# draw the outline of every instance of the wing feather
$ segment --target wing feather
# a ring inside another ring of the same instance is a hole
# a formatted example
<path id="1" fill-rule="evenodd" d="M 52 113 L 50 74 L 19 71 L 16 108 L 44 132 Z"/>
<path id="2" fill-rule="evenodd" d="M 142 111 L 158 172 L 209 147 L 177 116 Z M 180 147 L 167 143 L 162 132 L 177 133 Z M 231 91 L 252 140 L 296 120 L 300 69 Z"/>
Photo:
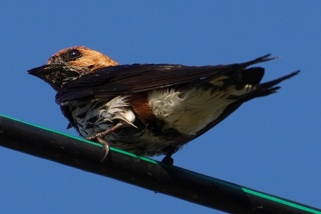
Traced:
<path id="1" fill-rule="evenodd" d="M 236 64 L 209 66 L 189 66 L 170 64 L 138 64 L 114 66 L 98 69 L 92 73 L 81 77 L 66 84 L 57 92 L 56 101 L 58 104 L 62 104 L 72 102 L 86 101 L 101 98 L 109 98 L 121 95 L 129 95 L 134 93 L 169 87 L 180 87 L 201 84 L 212 80 L 219 77 L 224 76 L 239 78 L 241 72 L 248 66 L 273 59 L 267 55 L 251 61 Z M 259 83 L 263 75 L 263 68 L 261 73 L 253 72 L 253 77 L 250 78 L 252 83 L 253 82 Z"/>

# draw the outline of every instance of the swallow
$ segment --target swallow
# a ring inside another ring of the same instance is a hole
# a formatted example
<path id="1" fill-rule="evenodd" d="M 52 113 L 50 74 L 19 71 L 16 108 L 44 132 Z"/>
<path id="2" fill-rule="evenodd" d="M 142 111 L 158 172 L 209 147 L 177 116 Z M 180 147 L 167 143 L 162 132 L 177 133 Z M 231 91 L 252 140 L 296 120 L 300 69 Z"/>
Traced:
<path id="1" fill-rule="evenodd" d="M 276 92 L 279 88 L 278 83 L 297 75 L 299 70 L 271 81 L 260 83 L 265 73 L 264 68 L 252 65 L 276 59 L 267 55 L 246 62 L 222 65 L 194 66 L 189 66 L 177 64 L 130 64 L 120 65 L 115 61 L 100 52 L 81 46 L 77 46 L 61 50 L 48 59 L 47 64 L 27 71 L 48 83 L 56 92 L 56 102 L 60 107 L 64 116 L 68 119 L 70 127 L 74 127 L 82 137 L 99 142 L 104 145 L 105 155 L 108 155 L 109 145 L 138 155 L 150 157 L 150 156 L 165 155 L 163 162 L 173 164 L 172 155 L 187 143 L 208 131 L 222 121 L 244 103 L 254 98 L 267 96 Z"/>

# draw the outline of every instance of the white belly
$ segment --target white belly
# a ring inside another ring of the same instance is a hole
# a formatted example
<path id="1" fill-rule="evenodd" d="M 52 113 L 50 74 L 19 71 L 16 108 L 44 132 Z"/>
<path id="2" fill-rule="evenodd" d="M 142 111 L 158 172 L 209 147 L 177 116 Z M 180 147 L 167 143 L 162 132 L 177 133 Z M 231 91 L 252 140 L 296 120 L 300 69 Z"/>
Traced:
<path id="1" fill-rule="evenodd" d="M 113 126 L 114 120 L 118 120 L 123 121 L 125 127 L 129 125 L 135 127 L 133 123 L 135 119 L 135 116 L 131 109 L 128 107 L 127 96 L 118 96 L 109 101 L 110 102 L 100 101 L 101 102 L 94 101 L 82 106 L 71 106 L 72 110 L 72 115 L 74 119 L 77 124 L 80 134 L 84 137 L 89 137 L 94 134 L 107 130 Z"/>
<path id="2" fill-rule="evenodd" d="M 198 131 L 202 129 L 211 122 L 218 118 L 229 104 L 235 102 L 235 99 L 229 99 L 230 95 L 234 95 L 238 96 L 243 95 L 249 92 L 248 88 L 245 87 L 241 90 L 236 90 L 234 85 L 223 90 L 215 90 L 210 88 L 207 90 L 200 88 L 191 88 L 183 93 L 179 91 L 169 90 L 160 90 L 154 91 L 149 94 L 149 103 L 153 112 L 158 119 L 164 120 L 169 127 L 174 128 L 183 134 L 191 135 L 195 135 Z"/>

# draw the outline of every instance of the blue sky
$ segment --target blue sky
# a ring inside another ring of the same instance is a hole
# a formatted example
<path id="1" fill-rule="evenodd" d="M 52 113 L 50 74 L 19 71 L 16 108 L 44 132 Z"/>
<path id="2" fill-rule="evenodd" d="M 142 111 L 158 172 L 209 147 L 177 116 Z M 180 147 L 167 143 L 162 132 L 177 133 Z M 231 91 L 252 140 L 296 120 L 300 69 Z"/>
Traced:
<path id="1" fill-rule="evenodd" d="M 122 64 L 139 63 L 176 63 L 190 65 L 223 64 L 246 61 L 268 53 L 281 58 L 261 65 L 266 68 L 265 81 L 301 69 L 300 75 L 282 84 L 282 89 L 275 95 L 254 100 L 244 105 L 217 127 L 190 143 L 174 156 L 177 166 L 320 208 L 321 204 L 321 128 L 321 83 L 321 22 L 321 1 L 168 1 L 87 1 L 13 1 L 3 1 L 0 8 L 1 80 L 2 99 L 0 113 L 32 123 L 77 136 L 75 130 L 65 130 L 67 123 L 54 101 L 54 91 L 45 83 L 27 73 L 28 69 L 44 64 L 48 58 L 58 50 L 75 45 L 83 45 L 104 53 Z M 0 213 L 138 213 L 221 213 L 204 207 L 107 178 L 0 147 Z"/>

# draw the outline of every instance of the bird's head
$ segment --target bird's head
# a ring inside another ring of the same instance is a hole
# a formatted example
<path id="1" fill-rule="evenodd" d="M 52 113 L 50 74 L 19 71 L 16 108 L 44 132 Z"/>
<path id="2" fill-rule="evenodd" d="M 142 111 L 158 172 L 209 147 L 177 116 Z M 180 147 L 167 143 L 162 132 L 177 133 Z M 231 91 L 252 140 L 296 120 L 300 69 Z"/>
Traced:
<path id="1" fill-rule="evenodd" d="M 76 47 L 67 48 L 59 51 L 51 57 L 49 59 L 46 65 L 35 68 L 28 71 L 29 74 L 36 76 L 50 84 L 55 90 L 59 90 L 62 86 L 64 84 L 79 77 L 93 72 L 99 68 L 118 65 L 118 63 L 105 55 L 97 51 L 81 46 L 74 46 Z"/>

